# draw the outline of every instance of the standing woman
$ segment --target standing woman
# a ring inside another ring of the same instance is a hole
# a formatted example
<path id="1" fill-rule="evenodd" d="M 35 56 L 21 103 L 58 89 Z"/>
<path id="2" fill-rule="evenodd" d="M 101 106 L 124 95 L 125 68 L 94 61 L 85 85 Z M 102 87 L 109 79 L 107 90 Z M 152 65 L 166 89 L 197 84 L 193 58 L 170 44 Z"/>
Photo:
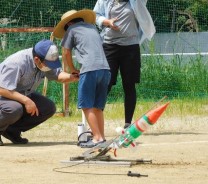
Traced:
<path id="1" fill-rule="evenodd" d="M 136 91 L 135 84 L 140 82 L 140 73 L 141 63 L 140 46 L 145 39 L 150 40 L 153 36 L 155 32 L 155 28 L 151 16 L 146 7 L 147 0 L 98 0 L 94 8 L 96 15 L 96 23 L 98 27 L 102 30 L 101 35 L 103 39 L 103 46 L 111 71 L 111 79 L 110 83 L 108 87 L 108 92 L 110 92 L 112 85 L 116 84 L 118 72 L 120 70 L 124 92 L 125 123 L 124 128 L 127 128 L 131 123 L 136 105 Z"/>

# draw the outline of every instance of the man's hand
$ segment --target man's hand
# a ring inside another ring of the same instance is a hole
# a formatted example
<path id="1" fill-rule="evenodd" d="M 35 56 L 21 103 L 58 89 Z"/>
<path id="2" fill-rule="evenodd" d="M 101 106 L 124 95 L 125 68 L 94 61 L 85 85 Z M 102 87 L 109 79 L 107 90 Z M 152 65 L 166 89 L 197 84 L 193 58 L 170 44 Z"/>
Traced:
<path id="1" fill-rule="evenodd" d="M 26 112 L 30 114 L 31 114 L 31 116 L 35 115 L 38 116 L 39 114 L 39 112 L 36 105 L 32 100 L 28 98 L 25 103 Z"/>
<path id="2" fill-rule="evenodd" d="M 79 73 L 74 73 L 70 74 L 63 71 L 59 74 L 58 78 L 58 82 L 66 83 L 73 82 L 77 82 L 79 79 Z"/>
<path id="3" fill-rule="evenodd" d="M 39 111 L 38 110 L 35 103 L 29 98 L 27 96 L 23 95 L 16 91 L 12 90 L 8 90 L 0 87 L 0 95 L 6 98 L 20 102 L 20 103 L 25 105 L 26 111 L 27 113 L 31 114 L 31 116 L 35 115 L 36 113 L 37 117 L 39 115 Z"/>

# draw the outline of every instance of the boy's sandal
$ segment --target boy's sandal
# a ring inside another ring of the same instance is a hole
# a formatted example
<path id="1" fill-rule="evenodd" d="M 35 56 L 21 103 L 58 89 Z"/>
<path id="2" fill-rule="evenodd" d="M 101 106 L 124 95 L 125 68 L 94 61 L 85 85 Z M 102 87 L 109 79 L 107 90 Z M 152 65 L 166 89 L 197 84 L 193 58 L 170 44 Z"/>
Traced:
<path id="1" fill-rule="evenodd" d="M 91 148 L 103 143 L 107 141 L 105 140 L 101 141 L 96 143 L 95 144 L 91 138 L 88 142 L 84 143 L 80 143 L 79 146 L 82 148 Z"/>

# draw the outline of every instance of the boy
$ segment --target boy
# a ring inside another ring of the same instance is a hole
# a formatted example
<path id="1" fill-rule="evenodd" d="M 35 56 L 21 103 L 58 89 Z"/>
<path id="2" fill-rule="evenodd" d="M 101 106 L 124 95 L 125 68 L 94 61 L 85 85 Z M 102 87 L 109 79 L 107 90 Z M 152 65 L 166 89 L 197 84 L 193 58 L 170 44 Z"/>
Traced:
<path id="1" fill-rule="evenodd" d="M 103 50 L 101 38 L 96 28 L 93 24 L 95 23 L 95 13 L 91 10 L 79 10 L 81 11 L 72 10 L 67 12 L 62 16 L 61 21 L 57 25 L 54 30 L 53 35 L 58 38 L 63 38 L 61 45 L 62 45 L 62 57 L 66 59 L 67 64 L 69 67 L 71 73 L 79 75 L 78 96 L 78 108 L 81 108 L 83 111 L 93 134 L 93 138 L 85 143 L 80 143 L 81 148 L 90 148 L 102 143 L 105 142 L 104 129 L 104 118 L 103 111 L 106 102 L 108 85 L 110 80 L 110 72 L 108 64 Z M 76 57 L 78 62 L 81 66 L 80 71 L 75 68 L 72 58 L 72 49 L 74 49 Z"/>

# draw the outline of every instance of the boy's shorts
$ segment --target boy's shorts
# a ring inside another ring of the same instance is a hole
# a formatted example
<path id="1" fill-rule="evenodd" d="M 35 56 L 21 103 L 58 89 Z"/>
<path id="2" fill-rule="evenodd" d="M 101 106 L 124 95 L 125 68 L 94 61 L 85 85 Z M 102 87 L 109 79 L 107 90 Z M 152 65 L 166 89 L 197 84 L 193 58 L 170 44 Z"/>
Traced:
<path id="1" fill-rule="evenodd" d="M 110 79 L 110 77 L 111 75 L 109 70 L 103 69 L 104 70 L 99 70 L 87 72 L 82 74 L 80 74 L 80 77 L 78 87 L 78 108 L 96 108 L 101 109 L 103 110 L 105 106 L 107 98 L 108 86 Z"/>

